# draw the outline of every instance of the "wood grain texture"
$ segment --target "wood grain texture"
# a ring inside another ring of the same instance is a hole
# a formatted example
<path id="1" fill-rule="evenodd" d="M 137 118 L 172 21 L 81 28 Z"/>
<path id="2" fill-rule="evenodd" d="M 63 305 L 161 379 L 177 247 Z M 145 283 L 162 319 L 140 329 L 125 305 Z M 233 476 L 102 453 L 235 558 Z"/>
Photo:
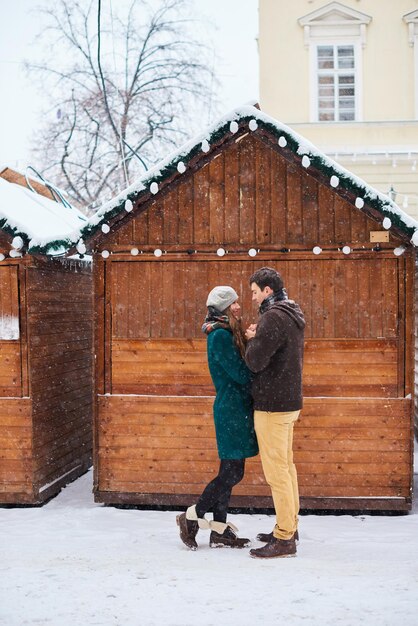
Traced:
<path id="1" fill-rule="evenodd" d="M 199 493 L 208 481 L 216 475 L 218 464 L 212 416 L 212 398 L 194 398 L 143 396 L 106 396 L 98 398 L 100 419 L 98 447 L 100 462 L 99 491 L 155 494 L 156 502 L 164 504 L 160 494 Z M 411 477 L 410 448 L 411 400 L 366 398 L 360 404 L 357 400 L 343 399 L 320 399 L 308 398 L 295 431 L 295 457 L 302 496 L 329 497 L 408 497 Z M 264 481 L 260 459 L 248 459 L 245 480 L 233 490 L 236 495 L 269 496 L 269 489 Z"/>

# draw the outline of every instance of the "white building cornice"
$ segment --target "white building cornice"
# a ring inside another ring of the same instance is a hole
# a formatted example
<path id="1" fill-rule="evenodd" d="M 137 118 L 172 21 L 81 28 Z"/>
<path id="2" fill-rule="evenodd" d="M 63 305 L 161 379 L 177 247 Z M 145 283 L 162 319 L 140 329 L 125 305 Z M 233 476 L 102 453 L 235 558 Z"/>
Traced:
<path id="1" fill-rule="evenodd" d="M 346 6 L 339 2 L 334 1 L 298 19 L 298 23 L 304 30 L 304 40 L 305 46 L 308 46 L 312 40 L 332 34 L 334 35 L 360 38 L 362 47 L 366 46 L 366 27 L 371 21 L 373 17 Z"/>

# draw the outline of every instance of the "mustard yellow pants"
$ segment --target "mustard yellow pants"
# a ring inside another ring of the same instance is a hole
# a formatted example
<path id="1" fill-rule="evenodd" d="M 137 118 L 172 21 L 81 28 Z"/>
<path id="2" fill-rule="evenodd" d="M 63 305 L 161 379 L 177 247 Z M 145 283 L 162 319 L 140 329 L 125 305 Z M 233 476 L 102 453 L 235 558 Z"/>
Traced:
<path id="1" fill-rule="evenodd" d="M 299 506 L 299 494 L 296 468 L 293 461 L 293 432 L 294 424 L 298 419 L 300 411 L 288 412 L 270 412 L 254 410 L 254 422 L 264 474 L 267 482 L 271 488 L 276 516 L 276 523 L 273 533 L 276 538 L 286 540 L 291 538 L 297 529 Z"/>

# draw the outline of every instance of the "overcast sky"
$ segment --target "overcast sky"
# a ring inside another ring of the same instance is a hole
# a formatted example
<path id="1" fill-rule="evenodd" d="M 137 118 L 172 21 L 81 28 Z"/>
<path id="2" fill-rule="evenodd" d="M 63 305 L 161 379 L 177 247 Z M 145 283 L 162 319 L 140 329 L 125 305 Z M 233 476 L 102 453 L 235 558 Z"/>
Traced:
<path id="1" fill-rule="evenodd" d="M 36 36 L 39 31 L 39 23 L 33 10 L 37 0 L 0 0 L 0 82 L 1 88 L 0 111 L 0 164 L 23 168 L 29 163 L 35 166 L 30 154 L 31 131 L 39 122 L 40 114 L 44 101 L 37 88 L 23 70 L 22 61 L 30 57 L 36 44 Z M 217 97 L 220 102 L 220 113 L 226 112 L 233 107 L 251 100 L 258 99 L 258 58 L 256 37 L 258 33 L 258 0 L 192 0 L 198 14 L 203 13 L 214 23 L 215 27 L 212 32 L 213 41 L 219 61 L 215 67 L 216 74 L 221 83 Z M 103 5 L 112 1 L 114 7 L 119 0 L 104 0 Z M 204 120 L 205 125 L 210 120 Z"/>

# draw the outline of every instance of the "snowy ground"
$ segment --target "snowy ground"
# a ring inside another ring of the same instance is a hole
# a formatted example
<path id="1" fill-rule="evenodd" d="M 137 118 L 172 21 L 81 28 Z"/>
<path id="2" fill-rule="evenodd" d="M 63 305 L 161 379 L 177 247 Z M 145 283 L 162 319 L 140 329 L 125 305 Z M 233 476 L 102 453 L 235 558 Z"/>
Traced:
<path id="1" fill-rule="evenodd" d="M 198 552 L 190 552 L 179 542 L 174 512 L 150 512 L 116 509 L 93 504 L 91 492 L 92 473 L 90 471 L 42 508 L 0 509 L 0 625 L 21 626 L 25 624 L 50 624 L 54 626 L 152 626 L 243 626 L 283 624 L 290 626 L 306 625 L 369 626 L 416 626 L 418 622 L 418 504 L 408 516 L 302 516 L 300 523 L 301 540 L 297 558 L 259 561 L 250 558 L 247 550 L 239 551 L 209 549 L 205 532 L 198 534 L 201 544 Z M 271 530 L 274 518 L 260 515 L 231 515 L 242 536 L 254 537 L 258 532 Z M 414 472 L 418 472 L 416 451 Z"/>

